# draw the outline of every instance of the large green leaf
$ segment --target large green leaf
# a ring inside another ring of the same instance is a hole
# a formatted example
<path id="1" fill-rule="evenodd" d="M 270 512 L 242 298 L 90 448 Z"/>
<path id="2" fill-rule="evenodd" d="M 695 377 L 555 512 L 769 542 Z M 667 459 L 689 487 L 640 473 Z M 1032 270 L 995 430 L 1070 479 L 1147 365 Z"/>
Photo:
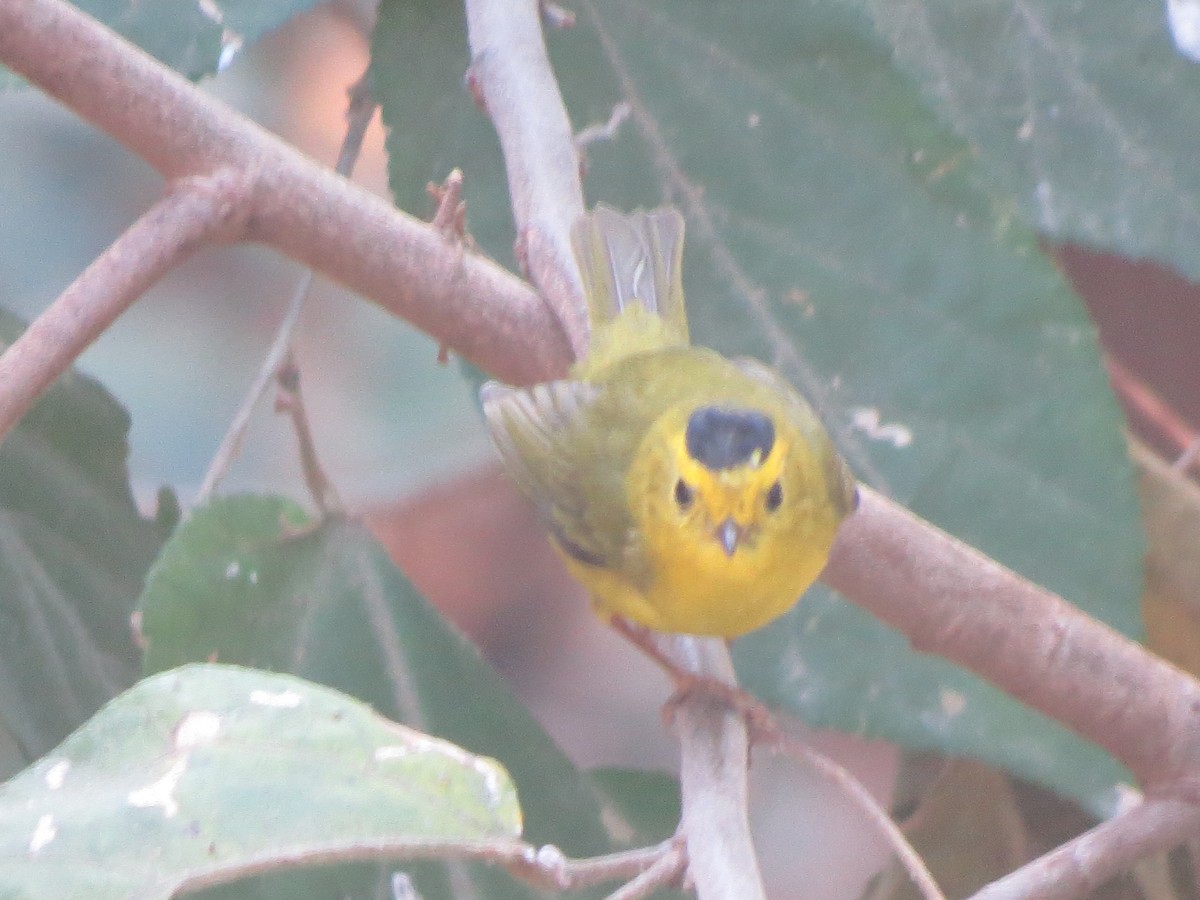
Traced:
<path id="1" fill-rule="evenodd" d="M 356 524 L 338 521 L 306 525 L 292 503 L 271 497 L 232 497 L 200 509 L 176 532 L 149 576 L 140 607 L 147 673 L 189 661 L 210 659 L 289 671 L 353 694 L 395 719 L 501 761 L 519 786 L 529 841 L 554 844 L 573 856 L 593 855 L 640 841 L 662 840 L 671 833 L 637 827 L 606 791 L 575 770 L 476 651 L 417 595 L 372 537 Z M 454 875 L 427 865 L 411 868 L 425 898 L 456 896 L 453 878 L 467 878 L 480 897 L 529 897 L 531 891 L 498 871 L 468 865 Z M 352 896 L 369 895 L 372 874 L 338 873 L 340 890 Z M 298 896 L 300 888 L 293 884 L 264 891 L 260 896 Z M 309 884 L 302 896 L 315 896 Z"/>
<path id="2" fill-rule="evenodd" d="M 1176 7 L 1185 16 L 1195 5 L 1188 0 L 1146 3 L 1135 0 L 1108 0 L 1104 3 L 1066 4 L 1050 0 L 959 2 L 955 0 L 841 0 L 848 7 L 865 11 L 904 73 L 911 76 L 934 111 L 979 154 L 997 188 L 998 205 L 1015 209 L 1026 223 L 1059 240 L 1081 241 L 1130 257 L 1153 257 L 1196 279 L 1200 273 L 1195 247 L 1200 239 L 1200 175 L 1193 164 L 1194 124 L 1200 114 L 1200 76 L 1194 40 L 1182 25 L 1172 30 L 1169 12 Z"/>
<path id="3" fill-rule="evenodd" d="M 195 665 L 144 680 L 115 700 L 47 757 L 0 790 L 0 894 L 7 898 L 166 898 L 188 880 L 223 880 L 252 866 L 360 851 L 385 842 L 400 855 L 421 856 L 446 845 L 461 854 L 482 846 L 511 847 L 521 835 L 521 816 L 514 787 L 501 766 L 448 743 L 386 721 L 361 702 L 293 677 L 231 667 Z"/>
<path id="4" fill-rule="evenodd" d="M 614 141 L 588 148 L 588 195 L 626 208 L 672 200 L 685 210 L 689 233 L 684 269 L 694 336 L 726 353 L 753 355 L 776 364 L 816 402 L 859 477 L 1130 635 L 1142 632 L 1137 602 L 1142 541 L 1120 426 L 1086 314 L 1037 245 L 1037 235 L 1015 219 L 971 147 L 944 127 L 859 13 L 844 4 L 581 0 L 577 27 L 547 35 L 557 72 L 576 125 L 604 119 L 617 101 L 632 101 L 633 117 Z M 756 692 L 813 723 L 990 760 L 1102 808 L 1125 773 L 1109 757 L 953 666 L 912 652 L 902 637 L 820 588 L 780 623 L 738 643 L 738 668 Z M 381 21 L 404 24 L 387 33 L 387 56 L 376 53 L 376 84 L 394 136 L 389 148 L 434 169 L 463 164 L 468 184 L 495 177 L 494 141 L 470 145 L 472 104 L 451 75 L 467 60 L 457 7 L 385 2 Z M 413 60 L 453 57 L 440 80 L 417 86 Z M 482 190 L 473 198 L 472 223 L 494 222 L 503 199 Z M 477 229 L 483 246 L 503 247 L 503 234 Z"/>
<path id="5" fill-rule="evenodd" d="M 0 731 L 7 734 L 25 764 L 45 752 L 137 676 L 137 655 L 129 629 L 129 618 L 144 575 L 162 542 L 159 528 L 141 518 L 131 497 L 126 469 L 128 416 L 118 403 L 94 381 L 71 370 L 52 386 L 0 447 Z M 0 344 L 6 345 L 21 330 L 18 321 L 0 313 Z M 12 772 L 13 753 L 0 761 L 0 779 Z"/>

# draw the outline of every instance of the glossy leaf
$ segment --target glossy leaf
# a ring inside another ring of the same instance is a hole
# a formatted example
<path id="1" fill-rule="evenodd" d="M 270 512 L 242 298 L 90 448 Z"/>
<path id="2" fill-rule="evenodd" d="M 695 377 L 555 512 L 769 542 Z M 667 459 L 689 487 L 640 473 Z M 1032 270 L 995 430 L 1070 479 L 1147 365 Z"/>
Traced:
<path id="1" fill-rule="evenodd" d="M 293 677 L 231 667 L 194 665 L 144 680 L 111 703 L 47 757 L 0 790 L 0 894 L 6 897 L 168 898 L 184 883 L 221 881 L 252 867 L 358 851 L 364 854 L 384 842 L 398 855 L 421 855 L 446 845 L 459 854 L 484 846 L 510 846 L 520 836 L 521 818 L 513 785 L 498 763 L 380 718 L 364 703 Z"/>

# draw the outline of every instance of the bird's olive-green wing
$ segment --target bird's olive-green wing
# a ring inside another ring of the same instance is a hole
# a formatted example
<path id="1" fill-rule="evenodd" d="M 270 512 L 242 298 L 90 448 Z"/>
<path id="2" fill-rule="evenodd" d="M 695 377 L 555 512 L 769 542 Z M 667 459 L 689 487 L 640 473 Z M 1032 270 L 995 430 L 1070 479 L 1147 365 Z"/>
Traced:
<path id="1" fill-rule="evenodd" d="M 603 427 L 595 415 L 601 391 L 595 384 L 576 380 L 563 380 L 518 389 L 490 381 L 482 386 L 480 396 L 487 426 L 507 471 L 520 490 L 533 501 L 542 520 L 566 553 L 586 564 L 597 566 L 619 565 L 628 531 L 621 462 L 605 457 Z"/>
<path id="2" fill-rule="evenodd" d="M 740 357 L 730 360 L 736 367 L 749 377 L 770 389 L 772 393 L 785 401 L 789 416 L 816 450 L 821 461 L 829 496 L 844 516 L 858 507 L 857 480 L 833 444 L 816 413 L 790 382 L 773 368 L 754 358 Z"/>

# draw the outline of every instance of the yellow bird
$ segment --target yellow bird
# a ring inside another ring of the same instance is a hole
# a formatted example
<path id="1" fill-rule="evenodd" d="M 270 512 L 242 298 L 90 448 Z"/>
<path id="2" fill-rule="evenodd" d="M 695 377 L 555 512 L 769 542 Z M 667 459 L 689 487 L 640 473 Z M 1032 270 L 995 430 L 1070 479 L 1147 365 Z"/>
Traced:
<path id="1" fill-rule="evenodd" d="M 654 630 L 732 638 L 756 629 L 787 611 L 823 570 L 840 522 L 857 505 L 857 485 L 810 407 L 778 372 L 753 359 L 728 359 L 709 349 L 690 345 L 681 277 L 684 222 L 674 208 L 624 215 L 600 205 L 577 222 L 571 235 L 588 299 L 591 342 L 587 357 L 575 365 L 569 378 L 521 389 L 490 382 L 480 389 L 487 426 L 513 481 L 535 504 L 571 574 L 588 589 L 601 616 L 619 615 Z"/>

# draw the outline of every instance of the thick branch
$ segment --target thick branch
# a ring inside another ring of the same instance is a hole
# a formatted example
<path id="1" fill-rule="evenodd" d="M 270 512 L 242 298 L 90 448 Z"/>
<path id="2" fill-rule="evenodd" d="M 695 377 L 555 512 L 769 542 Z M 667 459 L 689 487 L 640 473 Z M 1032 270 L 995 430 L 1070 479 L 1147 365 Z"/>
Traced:
<path id="1" fill-rule="evenodd" d="M 495 126 L 503 150 L 518 238 L 518 258 L 523 260 L 528 275 L 553 305 L 567 332 L 576 355 L 582 355 L 587 346 L 588 330 L 580 280 L 569 239 L 571 225 L 583 213 L 583 198 L 579 175 L 579 158 L 568 117 L 549 64 L 536 0 L 515 3 L 498 0 L 468 0 L 466 5 L 472 62 L 469 77 Z"/>
<path id="2" fill-rule="evenodd" d="M 126 146 L 171 181 L 229 168 L 241 172 L 251 185 L 243 215 L 242 237 L 269 245 L 357 291 L 410 322 L 481 367 L 512 383 L 528 383 L 565 370 L 573 356 L 555 316 L 526 284 L 490 261 L 463 251 L 429 225 L 397 211 L 392 206 L 314 162 L 257 125 L 241 117 L 62 0 L 6 0 L 0 4 L 0 60 Z"/>
<path id="3" fill-rule="evenodd" d="M 111 323 L 172 267 L 180 262 L 204 242 L 236 228 L 235 215 L 242 208 L 247 186 L 236 171 L 224 170 L 209 176 L 181 180 L 85 269 L 54 303 L 42 314 L 0 358 L 0 439 L 7 435 L 35 400 Z"/>
<path id="4" fill-rule="evenodd" d="M 906 635 L 917 649 L 942 656 L 976 672 L 1011 695 L 1046 713 L 1116 755 L 1149 788 L 1166 783 L 1181 785 L 1191 780 L 1190 797 L 1200 799 L 1196 779 L 1200 766 L 1200 683 L 1055 595 L 1026 580 L 869 489 L 862 488 L 862 508 L 844 523 L 823 579 L 853 601 Z"/>
<path id="5" fill-rule="evenodd" d="M 681 758 L 680 782 L 683 813 L 681 830 L 687 841 L 689 868 L 700 900 L 753 900 L 765 897 L 751 839 L 748 818 L 748 743 L 747 724 L 741 713 L 697 690 L 677 706 L 674 721 L 680 737 Z M 674 637 L 674 656 L 685 662 L 687 669 L 730 684 L 736 683 L 732 662 L 723 640 Z"/>

